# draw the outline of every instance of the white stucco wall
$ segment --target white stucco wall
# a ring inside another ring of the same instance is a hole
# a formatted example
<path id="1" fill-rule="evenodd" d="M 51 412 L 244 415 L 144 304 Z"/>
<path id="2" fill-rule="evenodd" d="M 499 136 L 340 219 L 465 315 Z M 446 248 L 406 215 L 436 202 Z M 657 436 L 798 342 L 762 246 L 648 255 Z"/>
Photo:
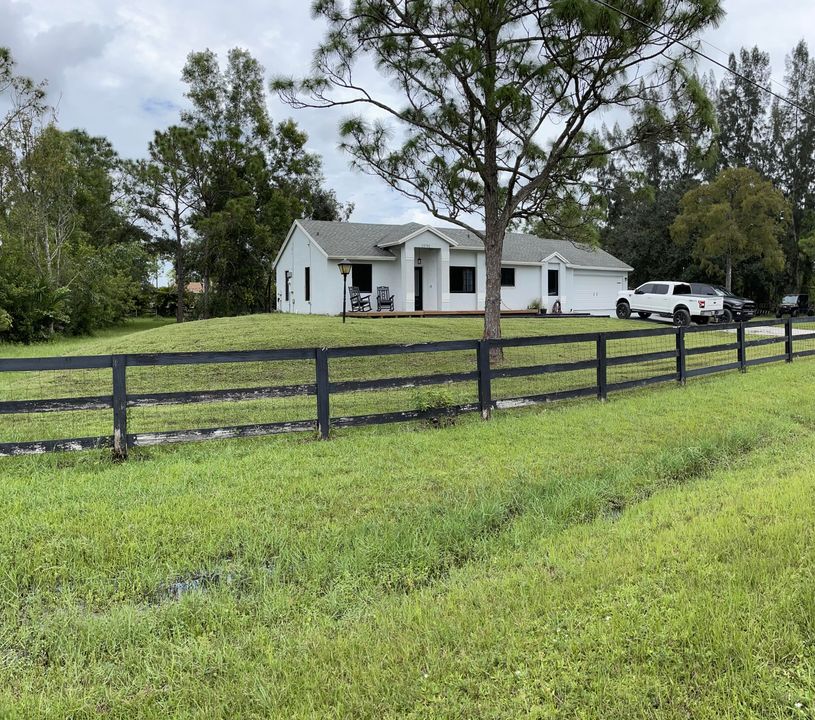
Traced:
<path id="1" fill-rule="evenodd" d="M 501 287 L 501 309 L 527 309 L 531 303 L 541 297 L 540 277 L 541 275 L 540 266 L 516 265 L 509 263 L 503 263 L 502 267 L 515 269 L 515 287 Z"/>
<path id="2" fill-rule="evenodd" d="M 327 265 L 325 255 L 311 243 L 308 237 L 299 227 L 295 227 L 288 243 L 285 247 L 276 267 L 276 291 L 279 309 L 286 312 L 307 313 L 328 313 L 326 285 L 331 285 L 331 278 L 327 277 Z M 311 298 L 309 303 L 305 299 L 305 267 L 311 267 Z M 285 271 L 292 272 L 289 301 L 285 297 Z"/>
<path id="3" fill-rule="evenodd" d="M 476 293 L 450 293 L 450 310 L 467 310 L 484 309 L 484 296 L 486 284 L 486 277 L 484 259 L 484 253 L 479 253 L 472 251 L 453 249 L 450 254 L 450 267 L 476 267 L 475 287 Z"/>

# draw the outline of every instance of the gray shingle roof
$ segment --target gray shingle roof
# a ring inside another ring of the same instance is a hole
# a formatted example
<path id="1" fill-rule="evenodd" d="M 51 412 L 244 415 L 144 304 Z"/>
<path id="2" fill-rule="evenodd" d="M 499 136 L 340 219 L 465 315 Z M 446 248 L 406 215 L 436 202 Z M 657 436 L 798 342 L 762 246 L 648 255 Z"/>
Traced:
<path id="1" fill-rule="evenodd" d="M 329 257 L 375 257 L 390 258 L 395 256 L 388 248 L 379 247 L 384 244 L 398 241 L 424 227 L 418 223 L 410 223 L 402 225 L 376 224 L 305 220 L 298 221 Z M 564 240 L 543 239 L 527 233 L 507 233 L 505 237 L 503 258 L 505 262 L 530 262 L 537 263 L 556 252 L 563 256 L 570 265 L 627 270 L 632 268 L 600 248 Z M 479 238 L 464 228 L 435 228 L 459 245 L 460 249 L 483 249 L 483 244 Z"/>

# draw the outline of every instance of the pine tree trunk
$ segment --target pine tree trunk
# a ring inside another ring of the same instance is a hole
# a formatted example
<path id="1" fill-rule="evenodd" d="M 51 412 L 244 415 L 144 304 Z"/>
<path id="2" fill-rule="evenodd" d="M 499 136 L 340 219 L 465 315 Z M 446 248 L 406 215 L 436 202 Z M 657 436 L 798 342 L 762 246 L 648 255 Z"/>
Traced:
<path id="1" fill-rule="evenodd" d="M 732 257 L 728 254 L 726 257 L 726 271 L 725 286 L 728 291 L 732 291 Z"/>
<path id="2" fill-rule="evenodd" d="M 501 266 L 504 238 L 506 228 L 498 212 L 498 194 L 487 189 L 485 193 L 485 235 L 484 239 L 486 280 L 485 289 L 485 310 L 483 339 L 488 340 L 499 340 L 501 336 L 500 314 L 501 302 Z M 493 364 L 499 362 L 503 359 L 503 351 L 499 345 L 490 349 L 490 359 Z M 493 186 L 497 188 L 497 183 Z"/>
<path id="3" fill-rule="evenodd" d="M 209 304 L 210 284 L 210 280 L 208 267 L 205 267 L 202 284 L 204 303 L 202 314 L 202 319 L 209 319 Z"/>
<path id="4" fill-rule="evenodd" d="M 270 270 L 267 275 L 266 285 L 264 295 L 264 300 L 265 312 L 270 313 L 273 309 L 272 295 L 273 275 Z"/>
<path id="5" fill-rule="evenodd" d="M 176 209 L 175 222 L 176 243 L 175 252 L 175 271 L 177 290 L 177 298 L 176 319 L 177 323 L 184 323 L 184 304 L 186 282 L 185 281 L 185 271 L 183 259 L 183 254 L 182 235 L 178 211 Z"/>
<path id="6" fill-rule="evenodd" d="M 488 70 L 485 79 L 484 95 L 486 110 L 484 114 L 484 166 L 482 174 L 484 185 L 485 256 L 486 274 L 484 340 L 499 340 L 501 336 L 500 316 L 501 296 L 501 262 L 504 238 L 507 222 L 499 211 L 500 199 L 500 185 L 498 165 L 498 119 L 500 112 L 496 109 L 499 103 L 496 93 L 497 51 L 498 35 L 496 27 L 490 27 L 485 34 L 483 53 Z M 497 346 L 490 349 L 490 359 L 493 364 L 503 359 L 502 347 Z"/>
<path id="7" fill-rule="evenodd" d="M 503 242 L 503 232 L 495 228 L 487 231 L 484 242 L 485 248 L 486 281 L 485 294 L 485 310 L 483 339 L 488 340 L 497 340 L 501 338 L 500 312 L 501 302 L 501 288 L 500 284 L 501 272 L 501 262 Z M 491 348 L 490 357 L 492 362 L 501 361 L 503 354 L 500 347 Z"/>

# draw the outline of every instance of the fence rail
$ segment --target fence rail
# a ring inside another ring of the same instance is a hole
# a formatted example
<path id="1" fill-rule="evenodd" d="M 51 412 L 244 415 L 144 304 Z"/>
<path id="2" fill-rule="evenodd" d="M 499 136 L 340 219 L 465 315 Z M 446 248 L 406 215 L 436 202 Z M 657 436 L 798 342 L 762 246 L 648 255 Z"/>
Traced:
<path id="1" fill-rule="evenodd" d="M 14 415 L 112 409 L 112 435 L 18 442 L 0 442 L 0 456 L 6 456 L 111 447 L 116 457 L 125 458 L 129 448 L 203 440 L 259 436 L 299 432 L 318 432 L 321 439 L 328 439 L 331 429 L 409 421 L 453 413 L 479 412 L 487 419 L 492 410 L 519 407 L 565 399 L 595 396 L 602 401 L 612 392 L 672 381 L 684 384 L 687 379 L 730 370 L 746 371 L 748 367 L 815 355 L 815 348 L 796 348 L 796 344 L 815 340 L 815 332 L 794 334 L 793 318 L 678 328 L 673 327 L 565 335 L 510 338 L 496 341 L 468 340 L 411 344 L 221 352 L 160 353 L 18 359 L 0 359 L 0 373 L 24 373 L 57 370 L 110 370 L 110 394 L 64 398 L 0 401 L 0 415 Z M 133 393 L 128 391 L 128 368 L 281 361 L 307 361 L 314 364 L 314 382 L 270 386 L 173 392 Z M 128 409 L 201 403 L 265 400 L 294 397 L 316 397 L 316 418 L 208 428 L 154 432 L 128 432 Z M 396 390 L 451 383 L 476 383 L 478 401 L 430 409 L 338 416 L 331 415 L 331 397 L 344 393 Z M 474 353 L 474 369 L 465 371 L 372 379 L 331 380 L 331 360 L 464 351 Z M 593 357 L 565 362 L 527 363 L 517 367 L 491 367 L 490 350 L 593 344 Z M 493 400 L 493 381 L 596 370 L 594 380 L 584 385 Z M 620 355 L 610 355 L 610 343 L 675 336 L 671 350 L 629 352 L 626 346 Z M 609 382 L 609 370 L 655 363 L 659 365 L 650 376 Z M 701 333 L 735 332 L 735 339 L 688 347 L 688 339 Z M 736 353 L 725 362 L 688 369 L 688 360 L 721 353 Z M 747 336 L 754 328 L 783 326 L 783 333 L 767 337 Z M 783 352 L 751 358 L 753 349 L 783 344 Z M 795 323 L 815 323 L 815 318 L 796 318 Z"/>

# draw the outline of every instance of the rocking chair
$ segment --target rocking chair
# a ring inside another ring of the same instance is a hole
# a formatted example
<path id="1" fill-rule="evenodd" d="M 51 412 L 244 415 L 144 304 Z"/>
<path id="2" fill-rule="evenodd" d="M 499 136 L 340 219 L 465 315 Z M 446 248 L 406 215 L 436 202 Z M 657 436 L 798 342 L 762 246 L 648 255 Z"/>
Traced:
<path id="1" fill-rule="evenodd" d="M 370 295 L 361 295 L 358 287 L 352 286 L 349 289 L 349 293 L 352 312 L 366 312 L 371 311 Z"/>
<path id="2" fill-rule="evenodd" d="M 381 311 L 384 308 L 394 312 L 394 295 L 391 295 L 388 286 L 379 286 L 377 289 L 377 312 Z"/>

